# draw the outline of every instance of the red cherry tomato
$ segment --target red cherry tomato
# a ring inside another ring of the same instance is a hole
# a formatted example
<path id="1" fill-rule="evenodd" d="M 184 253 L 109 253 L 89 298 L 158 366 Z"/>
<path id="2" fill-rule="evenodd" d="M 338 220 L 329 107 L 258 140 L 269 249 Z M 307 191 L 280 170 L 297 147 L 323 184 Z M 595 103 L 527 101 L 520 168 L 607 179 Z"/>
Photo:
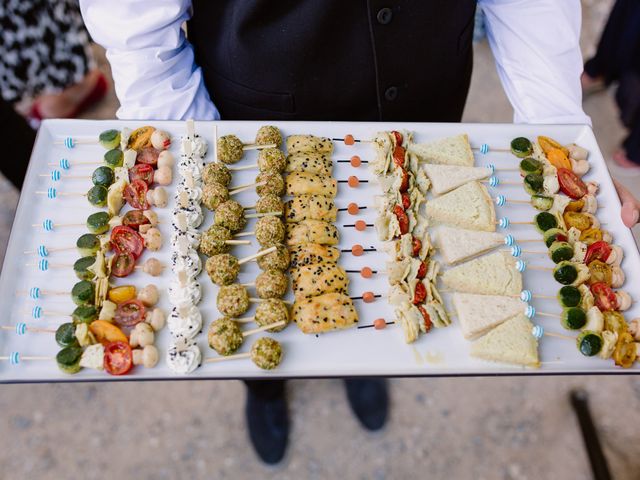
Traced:
<path id="1" fill-rule="evenodd" d="M 415 237 L 416 236 L 412 237 L 412 256 L 414 257 L 418 257 L 421 249 L 422 248 L 422 244 L 421 240 L 417 238 Z"/>
<path id="2" fill-rule="evenodd" d="M 602 311 L 613 311 L 618 309 L 618 302 L 614 291 L 604 282 L 598 282 L 593 284 L 592 284 L 590 288 L 595 300 L 595 305 Z"/>
<path id="3" fill-rule="evenodd" d="M 400 205 L 395 205 L 393 211 L 398 221 L 401 235 L 408 233 L 409 229 L 409 219 L 406 213 Z"/>
<path id="4" fill-rule="evenodd" d="M 140 227 L 140 225 L 150 224 L 150 220 L 145 216 L 143 210 L 128 210 L 122 218 L 123 225 L 127 226 L 136 230 Z"/>
<path id="5" fill-rule="evenodd" d="M 144 321 L 146 312 L 144 304 L 140 301 L 136 299 L 133 299 L 119 304 L 116 310 L 114 319 L 117 324 L 126 327 L 131 327 Z"/>
<path id="6" fill-rule="evenodd" d="M 152 147 L 143 147 L 137 154 L 136 163 L 141 164 L 147 164 L 153 166 L 157 165 L 158 157 L 160 152 Z"/>
<path id="7" fill-rule="evenodd" d="M 417 273 L 416 276 L 419 279 L 421 279 L 425 278 L 427 271 L 427 263 L 424 261 L 422 261 L 419 268 Z"/>
<path id="8" fill-rule="evenodd" d="M 611 246 L 605 241 L 597 241 L 588 246 L 587 249 L 584 263 L 587 265 L 594 260 L 599 260 L 606 263 L 607 260 L 612 250 Z"/>
<path id="9" fill-rule="evenodd" d="M 394 136 L 396 145 L 401 145 L 403 141 L 403 137 L 401 133 L 397 131 L 393 131 L 391 132 Z"/>
<path id="10" fill-rule="evenodd" d="M 139 258 L 143 251 L 144 247 L 144 240 L 139 233 L 132 228 L 124 225 L 121 225 L 114 227 L 111 233 L 110 241 L 113 248 L 120 253 L 129 252 L 133 255 L 135 259 Z"/>
<path id="11" fill-rule="evenodd" d="M 112 264 L 111 272 L 113 276 L 120 278 L 128 276 L 135 268 L 135 258 L 131 252 L 117 252 L 114 257 Z"/>
<path id="12" fill-rule="evenodd" d="M 575 175 L 572 171 L 565 168 L 558 168 L 557 172 L 560 189 L 566 195 L 573 199 L 581 199 L 587 192 L 587 188 L 583 181 Z"/>
<path id="13" fill-rule="evenodd" d="M 402 177 L 401 184 L 399 189 L 400 193 L 406 192 L 408 190 L 409 184 L 409 176 L 407 171 L 403 168 L 402 169 Z"/>
<path id="14" fill-rule="evenodd" d="M 405 150 L 402 146 L 398 145 L 394 148 L 393 155 L 393 160 L 396 166 L 402 168 L 404 167 L 405 163 Z"/>
<path id="15" fill-rule="evenodd" d="M 402 204 L 402 205 L 405 210 L 409 209 L 411 205 L 411 201 L 409 196 L 408 193 L 405 192 L 401 194 Z"/>
<path id="16" fill-rule="evenodd" d="M 418 282 L 416 285 L 415 289 L 414 298 L 412 304 L 417 305 L 424 303 L 426 299 L 427 295 L 427 291 L 425 286 L 422 282 Z"/>
<path id="17" fill-rule="evenodd" d="M 153 183 L 154 173 L 154 169 L 152 165 L 146 164 L 137 164 L 128 170 L 130 182 L 138 179 L 143 181 L 149 186 Z"/>
<path id="18" fill-rule="evenodd" d="M 420 306 L 417 306 L 417 307 L 421 314 L 424 320 L 425 332 L 429 332 L 432 327 L 432 322 L 429 315 L 424 307 Z"/>
<path id="19" fill-rule="evenodd" d="M 133 363 L 133 356 L 131 348 L 126 342 L 118 341 L 108 343 L 105 347 L 104 352 L 103 368 L 111 375 L 121 375 L 125 374 L 131 370 Z"/>
<path id="20" fill-rule="evenodd" d="M 149 209 L 149 205 L 146 197 L 148 190 L 148 186 L 144 181 L 137 179 L 133 181 L 125 188 L 123 196 L 126 201 L 132 208 L 136 209 L 145 210 Z"/>

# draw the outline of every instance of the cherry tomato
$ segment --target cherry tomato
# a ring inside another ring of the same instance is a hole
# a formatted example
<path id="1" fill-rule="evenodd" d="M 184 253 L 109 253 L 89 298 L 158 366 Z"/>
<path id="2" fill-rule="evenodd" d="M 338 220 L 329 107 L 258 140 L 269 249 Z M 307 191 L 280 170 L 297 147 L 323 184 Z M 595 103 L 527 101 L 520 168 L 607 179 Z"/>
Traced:
<path id="1" fill-rule="evenodd" d="M 136 230 L 142 225 L 149 224 L 150 220 L 145 216 L 142 210 L 130 210 L 122 217 L 122 221 L 123 225 L 130 227 Z"/>
<path id="2" fill-rule="evenodd" d="M 149 186 L 153 183 L 154 173 L 154 169 L 152 165 L 146 164 L 137 164 L 128 170 L 130 182 L 138 179 L 143 181 Z"/>
<path id="3" fill-rule="evenodd" d="M 396 145 L 401 145 L 403 141 L 403 137 L 401 133 L 397 131 L 392 131 L 392 135 L 393 134 L 395 139 Z"/>
<path id="4" fill-rule="evenodd" d="M 116 310 L 114 318 L 115 322 L 120 325 L 126 327 L 132 327 L 141 322 L 145 319 L 146 310 L 144 304 L 139 300 L 133 299 L 119 304 Z"/>
<path id="5" fill-rule="evenodd" d="M 602 311 L 614 311 L 618 309 L 618 305 L 617 298 L 613 290 L 604 282 L 599 282 L 591 285 L 590 290 L 594 297 L 596 306 Z"/>
<path id="6" fill-rule="evenodd" d="M 419 239 L 414 236 L 413 238 L 412 236 L 412 256 L 417 257 L 419 256 L 420 251 L 422 247 L 422 243 L 420 239 Z"/>
<path id="7" fill-rule="evenodd" d="M 124 194 L 123 195 L 126 201 L 132 208 L 136 209 L 145 210 L 149 209 L 149 205 L 146 197 L 148 189 L 148 185 L 143 181 L 139 179 L 136 179 L 129 184 L 124 190 Z"/>
<path id="8" fill-rule="evenodd" d="M 420 266 L 416 275 L 417 279 L 421 279 L 425 278 L 427 271 L 427 263 L 424 261 L 422 261 Z"/>
<path id="9" fill-rule="evenodd" d="M 585 257 L 584 263 L 588 265 L 594 260 L 599 260 L 605 263 L 611 253 L 612 249 L 608 243 L 604 241 L 600 240 L 595 242 L 588 246 Z"/>
<path id="10" fill-rule="evenodd" d="M 395 205 L 393 211 L 398 221 L 401 235 L 408 233 L 409 229 L 409 219 L 406 213 L 400 205 Z"/>
<path id="11" fill-rule="evenodd" d="M 113 228 L 110 239 L 111 244 L 116 251 L 121 253 L 126 252 L 130 252 L 136 260 L 142 254 L 144 247 L 144 240 L 137 231 L 130 227 L 122 225 L 120 225 Z"/>
<path id="12" fill-rule="evenodd" d="M 432 327 L 432 322 L 429 315 L 424 307 L 420 306 L 417 306 L 417 307 L 421 314 L 424 320 L 425 332 L 429 332 Z"/>
<path id="13" fill-rule="evenodd" d="M 393 155 L 393 160 L 396 166 L 399 167 L 403 168 L 405 164 L 405 150 L 402 146 L 398 145 L 394 148 Z"/>
<path id="14" fill-rule="evenodd" d="M 557 172 L 560 189 L 562 192 L 574 200 L 582 198 L 587 192 L 587 188 L 583 181 L 579 178 L 571 171 L 565 168 L 558 168 Z"/>
<path id="15" fill-rule="evenodd" d="M 401 168 L 402 172 L 402 177 L 401 184 L 399 189 L 400 193 L 406 192 L 408 190 L 409 184 L 409 176 L 407 171 L 403 168 Z"/>
<path id="16" fill-rule="evenodd" d="M 545 152 L 548 160 L 551 164 L 557 168 L 563 168 L 571 170 L 571 163 L 566 154 L 561 149 L 557 148 L 551 148 L 549 151 Z"/>
<path id="17" fill-rule="evenodd" d="M 125 374 L 131 370 L 133 363 L 133 356 L 131 348 L 126 342 L 118 341 L 107 343 L 104 350 L 104 356 L 103 365 L 105 370 L 112 375 L 121 375 Z"/>
<path id="18" fill-rule="evenodd" d="M 418 282 L 416 285 L 415 289 L 414 298 L 412 304 L 417 305 L 424 303 L 426 299 L 427 295 L 427 291 L 425 286 L 422 282 Z"/>
<path id="19" fill-rule="evenodd" d="M 405 192 L 401 194 L 402 204 L 402 205 L 405 210 L 409 209 L 411 205 L 411 201 L 409 196 L 408 193 Z"/>
<path id="20" fill-rule="evenodd" d="M 127 276 L 134 270 L 135 266 L 135 258 L 131 252 L 117 252 L 114 257 L 112 264 L 112 268 L 111 272 L 113 276 L 121 278 Z"/>
<path id="21" fill-rule="evenodd" d="M 136 163 L 141 164 L 147 164 L 153 166 L 157 165 L 158 157 L 160 152 L 152 147 L 143 147 L 138 153 L 136 159 Z"/>

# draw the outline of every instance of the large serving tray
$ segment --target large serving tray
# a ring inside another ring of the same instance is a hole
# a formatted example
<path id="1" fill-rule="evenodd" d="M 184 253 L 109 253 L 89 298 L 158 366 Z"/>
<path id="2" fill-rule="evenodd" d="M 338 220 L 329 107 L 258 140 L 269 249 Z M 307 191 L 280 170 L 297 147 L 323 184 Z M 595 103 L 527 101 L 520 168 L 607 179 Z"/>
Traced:
<path id="1" fill-rule="evenodd" d="M 579 355 L 574 342 L 544 336 L 540 343 L 541 369 L 527 369 L 482 361 L 469 357 L 470 343 L 464 340 L 454 319 L 451 327 L 434 330 L 409 346 L 403 342 L 401 329 L 392 325 L 381 332 L 372 328 L 352 329 L 318 336 L 304 335 L 293 325 L 273 336 L 282 343 L 285 353 L 283 363 L 273 372 L 262 372 L 247 360 L 206 364 L 189 375 L 176 375 L 169 370 L 164 359 L 170 336 L 166 329 L 159 334 L 156 343 L 163 357 L 155 369 L 137 368 L 128 376 L 112 377 L 105 373 L 86 369 L 75 375 L 62 374 L 53 361 L 25 361 L 14 367 L 7 360 L 0 363 L 0 382 L 85 381 L 117 380 L 367 376 L 371 375 L 402 376 L 623 373 L 640 371 L 637 364 L 630 371 L 615 367 L 613 361 Z M 35 286 L 45 289 L 68 290 L 77 280 L 71 268 L 40 271 L 26 263 L 37 263 L 38 257 L 22 253 L 43 244 L 49 247 L 74 245 L 77 237 L 87 230 L 82 227 L 58 228 L 51 232 L 33 226 L 48 218 L 58 223 L 83 223 L 88 215 L 96 211 L 84 198 L 67 196 L 51 199 L 34 193 L 54 186 L 61 192 L 85 192 L 91 186 L 90 179 L 65 179 L 54 183 L 48 175 L 56 167 L 46 165 L 67 157 L 72 165 L 67 175 L 89 175 L 97 165 L 73 165 L 74 161 L 100 160 L 104 151 L 100 145 L 79 145 L 70 150 L 55 142 L 68 137 L 95 137 L 106 128 L 134 128 L 147 124 L 167 130 L 173 137 L 172 151 L 178 157 L 179 138 L 186 132 L 185 122 L 164 122 L 53 120 L 44 122 L 40 128 L 15 218 L 0 281 L 0 298 L 3 314 L 2 325 L 12 325 L 21 321 L 33 326 L 54 327 L 67 320 L 63 317 L 32 320 L 29 313 L 35 304 L 52 311 L 71 312 L 74 307 L 69 297 L 62 294 L 32 301 L 24 292 Z M 474 147 L 487 143 L 494 148 L 505 148 L 515 136 L 549 135 L 564 144 L 574 142 L 588 149 L 592 168 L 586 178 L 600 183 L 598 216 L 626 254 L 622 266 L 627 276 L 625 288 L 636 301 L 640 298 L 640 256 L 632 235 L 619 219 L 620 203 L 593 133 L 588 126 L 570 125 L 452 124 L 309 122 L 196 122 L 196 131 L 210 143 L 206 161 L 213 161 L 214 124 L 218 126 L 218 135 L 235 134 L 246 142 L 251 142 L 258 128 L 267 123 L 278 125 L 284 136 L 301 132 L 341 139 L 349 132 L 357 138 L 368 139 L 380 130 L 403 129 L 413 131 L 416 142 L 467 132 Z M 355 271 L 367 265 L 380 273 L 369 280 L 351 273 L 350 295 L 355 296 L 367 291 L 386 294 L 387 282 L 383 274 L 385 253 L 369 252 L 359 258 L 343 252 L 341 266 Z M 0 356 L 16 350 L 23 355 L 54 356 L 59 349 L 52 334 L 32 332 L 20 337 L 13 331 L 2 331 L 0 335 Z M 362 219 L 373 224 L 376 212 L 369 207 L 354 217 L 345 212 L 339 213 L 340 249 L 349 249 L 355 242 L 369 248 L 379 244 L 373 227 L 361 232 L 341 226 Z M 205 321 L 205 330 L 198 338 L 204 357 L 216 356 L 206 343 L 206 326 L 219 315 L 215 307 L 216 288 L 204 273 L 200 278 L 203 288 L 203 300 L 200 305 Z M 336 202 L 339 208 L 353 202 L 370 207 L 379 187 L 371 181 L 354 189 L 341 182 Z M 524 275 L 525 287 L 539 294 L 554 295 L 559 287 L 548 272 L 528 270 Z M 369 325 L 377 318 L 393 319 L 392 310 L 382 297 L 369 305 L 356 300 L 361 325 Z M 519 179 L 517 172 L 499 172 L 500 167 L 518 165 L 511 153 L 489 152 L 486 156 L 476 152 L 476 165 L 495 164 L 500 179 Z M 154 279 L 140 272 L 114 283 L 133 283 L 140 287 L 155 282 L 161 290 L 161 307 L 169 311 L 166 290 L 173 276 L 167 268 L 162 276 Z M 365 160 L 373 157 L 373 147 L 366 142 L 348 146 L 336 141 L 334 159 L 347 159 L 356 154 Z M 513 221 L 530 221 L 536 212 L 528 205 L 496 207 L 498 217 L 507 216 Z M 355 169 L 348 163 L 335 162 L 334 177 L 344 180 L 355 174 L 362 180 L 373 180 L 365 165 Z M 507 231 L 517 238 L 536 238 L 540 235 L 529 225 L 513 226 Z M 512 199 L 528 198 L 520 186 L 501 186 L 493 191 Z M 164 239 L 169 240 L 172 199 L 169 208 L 158 210 Z M 71 264 L 78 256 L 75 251 L 50 253 L 49 262 Z M 552 300 L 536 300 L 532 304 L 541 312 L 560 312 L 559 306 Z M 253 261 L 242 269 L 239 281 L 252 282 L 259 271 Z M 249 183 L 256 177 L 255 169 L 234 173 L 233 184 Z M 550 331 L 565 333 L 556 319 L 539 317 L 536 321 Z M 236 197 L 244 205 L 252 205 L 257 197 L 254 191 L 246 191 Z M 259 249 L 254 239 L 254 245 L 235 248 L 234 252 L 239 258 Z M 524 257 L 530 264 L 552 266 L 544 255 Z M 167 240 L 162 250 L 154 255 L 168 265 L 170 250 Z M 238 165 L 256 163 L 257 153 L 250 150 Z M 625 314 L 628 320 L 640 315 L 638 302 Z M 543 250 L 543 243 L 526 244 L 532 250 Z M 212 224 L 212 214 L 208 212 L 202 227 Z M 251 342 L 247 340 L 240 351 L 248 351 Z M 169 189 L 171 200 L 176 182 Z M 147 251 L 142 260 L 152 255 Z"/>

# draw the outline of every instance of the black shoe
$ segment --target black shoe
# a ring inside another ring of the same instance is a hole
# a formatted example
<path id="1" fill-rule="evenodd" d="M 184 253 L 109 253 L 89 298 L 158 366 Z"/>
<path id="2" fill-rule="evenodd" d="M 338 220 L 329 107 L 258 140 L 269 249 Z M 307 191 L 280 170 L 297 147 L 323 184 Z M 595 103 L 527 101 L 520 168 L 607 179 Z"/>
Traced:
<path id="1" fill-rule="evenodd" d="M 381 429 L 385 424 L 388 416 L 389 402 L 387 384 L 385 379 L 374 378 L 370 379 L 361 378 L 359 379 L 345 379 L 345 384 L 349 403 L 352 410 L 364 428 L 373 431 Z"/>
<path id="2" fill-rule="evenodd" d="M 285 453 L 288 441 L 289 427 L 289 422 L 284 388 L 279 389 L 276 393 L 263 398 L 259 391 L 254 391 L 252 385 L 248 384 L 246 405 L 245 410 L 247 424 L 252 445 L 262 461 L 268 464 L 275 464 L 281 461 Z"/>

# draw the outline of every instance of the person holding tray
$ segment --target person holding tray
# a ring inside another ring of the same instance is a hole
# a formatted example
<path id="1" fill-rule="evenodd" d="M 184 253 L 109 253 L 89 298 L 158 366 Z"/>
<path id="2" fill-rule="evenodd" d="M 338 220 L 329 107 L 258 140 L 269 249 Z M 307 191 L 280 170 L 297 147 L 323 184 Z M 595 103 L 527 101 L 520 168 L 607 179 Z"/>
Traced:
<path id="1" fill-rule="evenodd" d="M 503 0 L 352 2 L 337 1 L 195 0 L 122 0 L 115 9 L 108 0 L 80 0 L 81 9 L 92 38 L 106 48 L 121 105 L 117 113 L 120 119 L 294 120 L 460 122 L 465 103 L 472 71 L 472 40 L 476 3 L 480 3 L 486 15 L 487 32 L 501 80 L 514 109 L 514 122 L 591 124 L 581 107 L 580 74 L 583 68 L 579 42 L 581 12 L 579 0 L 523 2 Z M 251 440 L 260 457 L 267 463 L 278 463 L 285 454 L 289 427 L 283 381 L 249 381 L 246 411 Z M 346 379 L 349 403 L 363 425 L 370 430 L 381 429 L 387 419 L 388 395 L 384 379 Z M 188 40 L 181 26 L 187 21 Z"/>

